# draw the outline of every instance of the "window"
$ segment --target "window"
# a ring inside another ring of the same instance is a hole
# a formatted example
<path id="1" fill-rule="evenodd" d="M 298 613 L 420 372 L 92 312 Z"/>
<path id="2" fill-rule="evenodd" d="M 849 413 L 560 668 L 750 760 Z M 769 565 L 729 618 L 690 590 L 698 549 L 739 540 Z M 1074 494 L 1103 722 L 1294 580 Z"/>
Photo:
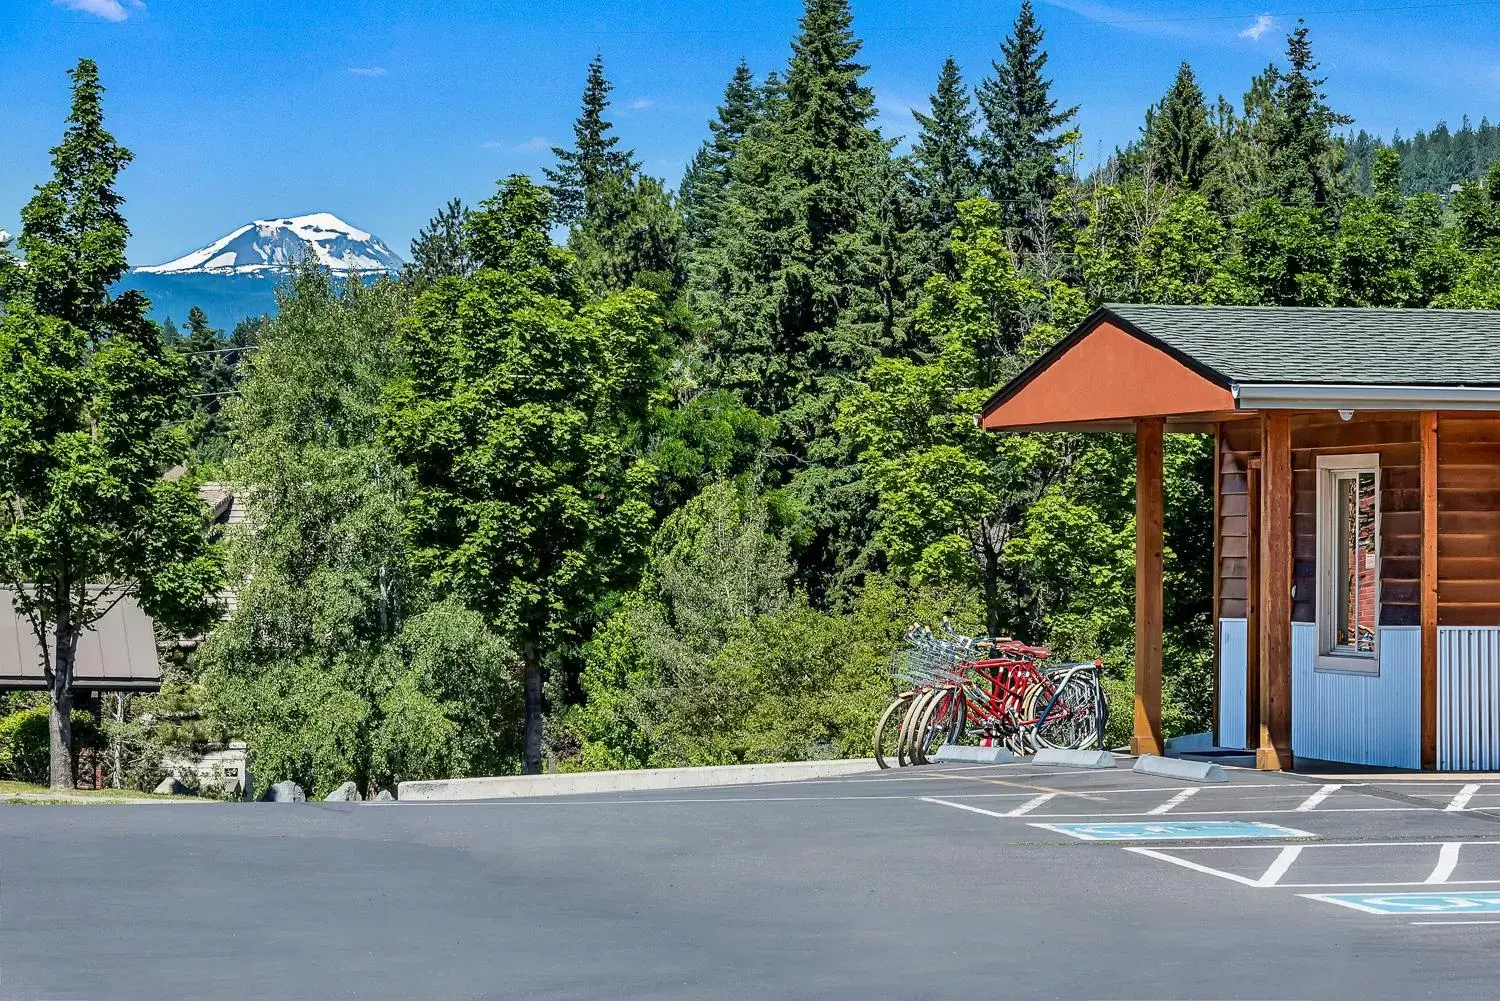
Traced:
<path id="1" fill-rule="evenodd" d="M 1317 458 L 1318 483 L 1317 560 L 1318 587 L 1316 613 L 1319 642 L 1318 670 L 1378 673 L 1380 487 L 1378 454 L 1323 456 Z"/>

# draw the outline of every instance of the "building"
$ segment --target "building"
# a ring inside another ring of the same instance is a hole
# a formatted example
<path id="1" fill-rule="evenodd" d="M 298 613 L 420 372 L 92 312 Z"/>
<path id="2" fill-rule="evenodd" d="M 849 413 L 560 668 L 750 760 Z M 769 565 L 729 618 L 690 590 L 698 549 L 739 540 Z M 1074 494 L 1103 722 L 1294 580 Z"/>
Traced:
<path id="1" fill-rule="evenodd" d="M 991 399 L 980 416 L 983 428 L 999 431 L 1133 431 L 1137 450 L 1136 679 L 1133 751 L 1161 752 L 1163 431 L 1213 434 L 1215 442 L 1215 742 L 1221 746 L 1255 749 L 1259 768 L 1286 769 L 1300 758 L 1395 767 L 1455 770 L 1500 768 L 1500 311 L 1109 305 L 1100 309 Z"/>

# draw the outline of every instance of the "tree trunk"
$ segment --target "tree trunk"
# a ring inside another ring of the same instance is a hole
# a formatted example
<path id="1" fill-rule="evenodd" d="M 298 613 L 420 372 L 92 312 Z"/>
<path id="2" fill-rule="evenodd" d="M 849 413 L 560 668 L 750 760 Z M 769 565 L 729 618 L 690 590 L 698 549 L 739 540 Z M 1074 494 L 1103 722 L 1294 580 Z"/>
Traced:
<path id="1" fill-rule="evenodd" d="M 58 623 L 55 633 L 49 733 L 49 784 L 52 789 L 73 789 L 75 782 L 71 722 L 72 700 L 71 684 L 77 643 L 77 636 L 71 622 L 64 616 Z"/>
<path id="2" fill-rule="evenodd" d="M 525 718 L 523 757 L 523 771 L 528 774 L 537 774 L 541 773 L 543 708 L 542 695 L 542 671 L 540 654 L 535 644 L 527 642 L 523 647 L 524 670 Z"/>

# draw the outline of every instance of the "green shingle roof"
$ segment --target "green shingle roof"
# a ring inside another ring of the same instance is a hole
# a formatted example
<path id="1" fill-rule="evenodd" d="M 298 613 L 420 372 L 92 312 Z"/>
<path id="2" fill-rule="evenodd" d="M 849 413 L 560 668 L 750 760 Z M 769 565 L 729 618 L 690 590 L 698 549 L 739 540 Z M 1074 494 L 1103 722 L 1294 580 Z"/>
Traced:
<path id="1" fill-rule="evenodd" d="M 1339 384 L 1374 386 L 1500 386 L 1500 310 L 1466 310 L 1241 306 L 1195 306 L 1108 304 L 1102 310 L 1192 362 L 1235 384 L 1276 383 Z"/>

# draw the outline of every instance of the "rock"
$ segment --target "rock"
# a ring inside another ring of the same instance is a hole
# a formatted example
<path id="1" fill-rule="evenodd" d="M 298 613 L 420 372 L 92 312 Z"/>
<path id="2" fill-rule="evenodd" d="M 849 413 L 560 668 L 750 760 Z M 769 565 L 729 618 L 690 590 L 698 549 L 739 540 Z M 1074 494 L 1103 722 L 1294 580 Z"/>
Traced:
<path id="1" fill-rule="evenodd" d="M 184 795 L 193 795 L 192 791 L 175 776 L 167 776 L 153 791 L 157 794 Z"/>
<path id="2" fill-rule="evenodd" d="M 356 784 L 352 781 L 347 781 L 324 797 L 326 802 L 360 802 L 361 798 Z"/>
<path id="3" fill-rule="evenodd" d="M 395 796 L 391 793 L 389 789 L 382 789 L 375 798 L 375 801 L 380 802 L 388 802 L 395 801 Z"/>
<path id="4" fill-rule="evenodd" d="M 299 785 L 291 781 L 283 781 L 274 784 L 268 788 L 261 798 L 262 802 L 306 802 L 306 797 L 304 791 Z"/>

